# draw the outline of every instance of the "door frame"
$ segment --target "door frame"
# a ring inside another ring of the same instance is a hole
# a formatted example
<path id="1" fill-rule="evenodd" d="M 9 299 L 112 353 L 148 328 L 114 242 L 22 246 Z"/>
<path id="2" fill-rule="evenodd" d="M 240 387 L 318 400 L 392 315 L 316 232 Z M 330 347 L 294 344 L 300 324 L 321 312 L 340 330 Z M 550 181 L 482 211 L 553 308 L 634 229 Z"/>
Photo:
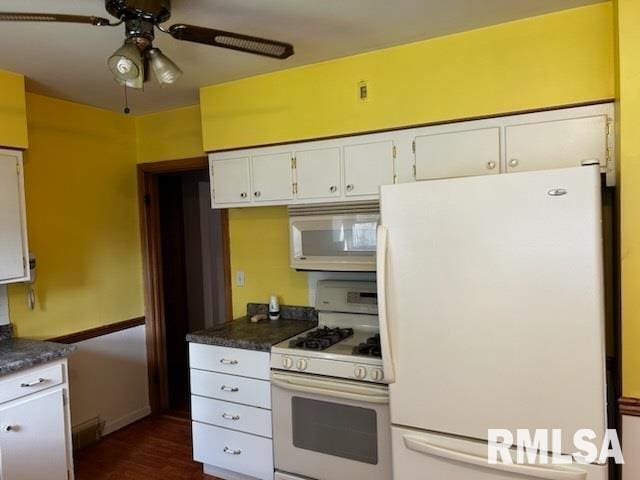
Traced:
<path id="1" fill-rule="evenodd" d="M 137 164 L 138 196 L 142 252 L 144 293 L 145 299 L 147 358 L 148 364 L 149 398 L 152 413 L 160 413 L 168 407 L 168 386 L 166 353 L 165 318 L 163 294 L 162 258 L 160 228 L 160 217 L 158 191 L 158 176 L 162 174 L 187 172 L 208 169 L 208 157 L 196 157 L 183 159 Z M 231 278 L 229 243 L 228 210 L 221 210 L 220 225 L 222 231 L 223 263 L 225 285 L 226 321 L 232 320 Z"/>

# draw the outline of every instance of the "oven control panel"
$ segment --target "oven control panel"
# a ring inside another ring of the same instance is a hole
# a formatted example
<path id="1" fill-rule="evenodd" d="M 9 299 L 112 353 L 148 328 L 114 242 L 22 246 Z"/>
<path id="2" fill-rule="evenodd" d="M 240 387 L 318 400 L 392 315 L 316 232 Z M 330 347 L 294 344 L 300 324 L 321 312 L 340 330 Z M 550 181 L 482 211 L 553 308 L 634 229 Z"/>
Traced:
<path id="1" fill-rule="evenodd" d="M 377 289 L 375 281 L 344 281 L 322 280 L 317 282 L 316 308 L 320 311 L 325 311 L 377 315 L 378 311 Z"/>
<path id="2" fill-rule="evenodd" d="M 362 360 L 374 363 L 337 362 L 326 359 L 301 357 L 294 355 L 276 353 L 272 353 L 271 362 L 272 369 L 297 372 L 302 372 L 333 377 L 357 380 L 376 383 L 384 383 L 384 373 L 382 367 L 381 362 L 376 359 L 371 358 L 361 359 Z"/>

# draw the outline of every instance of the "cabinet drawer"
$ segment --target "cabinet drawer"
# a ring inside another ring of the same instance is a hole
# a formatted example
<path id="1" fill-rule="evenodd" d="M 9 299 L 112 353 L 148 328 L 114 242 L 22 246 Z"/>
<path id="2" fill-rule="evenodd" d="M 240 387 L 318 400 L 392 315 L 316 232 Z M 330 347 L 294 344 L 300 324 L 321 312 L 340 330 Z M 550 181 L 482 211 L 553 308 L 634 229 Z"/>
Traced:
<path id="1" fill-rule="evenodd" d="M 12 375 L 9 377 L 0 381 L 0 403 L 6 402 L 64 383 L 63 367 L 62 363 L 48 367 L 33 369 L 24 374 L 20 373 Z"/>
<path id="2" fill-rule="evenodd" d="M 267 352 L 260 352 L 248 350 L 192 343 L 189 344 L 190 363 L 190 367 L 198 369 L 267 380 L 270 378 L 270 354 Z"/>
<path id="3" fill-rule="evenodd" d="M 270 410 L 207 398 L 193 395 L 191 398 L 191 412 L 192 420 L 271 438 L 272 436 L 271 412 Z"/>
<path id="4" fill-rule="evenodd" d="M 199 370 L 195 369 L 191 369 L 191 393 L 196 395 L 201 396 L 269 409 L 271 408 L 271 390 L 269 381 L 259 380 L 242 377 Z"/>
<path id="5" fill-rule="evenodd" d="M 193 444 L 194 460 L 210 465 L 253 477 L 266 480 L 272 480 L 274 475 L 273 464 L 273 453 L 272 440 L 252 435 L 203 424 L 193 421 Z"/>

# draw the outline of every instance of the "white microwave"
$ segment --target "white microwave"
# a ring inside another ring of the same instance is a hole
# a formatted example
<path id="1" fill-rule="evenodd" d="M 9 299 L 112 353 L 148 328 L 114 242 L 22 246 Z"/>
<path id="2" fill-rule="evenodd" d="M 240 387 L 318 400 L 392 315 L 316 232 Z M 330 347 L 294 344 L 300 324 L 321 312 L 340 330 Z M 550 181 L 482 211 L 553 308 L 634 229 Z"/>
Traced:
<path id="1" fill-rule="evenodd" d="M 290 245 L 290 267 L 300 270 L 342 271 L 376 271 L 376 232 L 380 219 L 378 202 L 354 202 L 347 203 L 293 206 L 289 207 Z"/>

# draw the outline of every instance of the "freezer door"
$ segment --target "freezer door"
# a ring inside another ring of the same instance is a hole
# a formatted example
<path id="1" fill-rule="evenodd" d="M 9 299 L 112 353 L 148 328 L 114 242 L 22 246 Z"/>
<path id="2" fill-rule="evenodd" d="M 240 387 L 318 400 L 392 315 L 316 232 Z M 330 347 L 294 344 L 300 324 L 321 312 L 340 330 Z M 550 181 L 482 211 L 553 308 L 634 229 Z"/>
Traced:
<path id="1" fill-rule="evenodd" d="M 603 278 L 599 172 L 597 166 L 425 182 L 381 187 L 382 224 L 387 227 L 387 244 L 385 284 L 387 330 L 382 334 L 390 339 L 396 378 L 390 389 L 392 424 L 486 440 L 489 428 L 562 428 L 563 452 L 573 451 L 573 434 L 579 429 L 592 428 L 601 439 L 606 427 Z"/>
<path id="2" fill-rule="evenodd" d="M 604 480 L 608 479 L 608 466 L 596 465 L 518 465 L 513 454 L 513 464 L 509 465 L 501 463 L 490 465 L 487 461 L 487 444 L 479 441 L 470 441 L 452 437 L 432 434 L 394 427 L 392 431 L 393 450 L 394 480 L 440 479 L 453 480 Z"/>

